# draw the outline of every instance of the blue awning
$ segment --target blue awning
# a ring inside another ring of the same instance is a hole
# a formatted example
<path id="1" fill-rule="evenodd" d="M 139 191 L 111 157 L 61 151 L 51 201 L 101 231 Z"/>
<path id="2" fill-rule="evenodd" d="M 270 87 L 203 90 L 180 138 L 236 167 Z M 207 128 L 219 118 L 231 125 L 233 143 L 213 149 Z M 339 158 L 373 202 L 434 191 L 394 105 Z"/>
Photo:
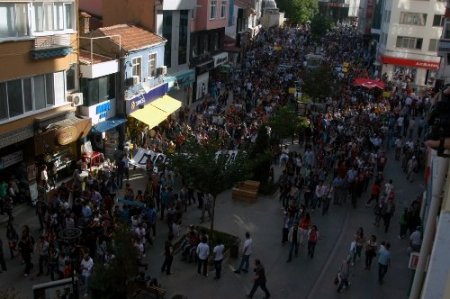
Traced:
<path id="1" fill-rule="evenodd" d="M 111 118 L 99 123 L 96 125 L 92 127 L 92 131 L 96 133 L 102 133 L 114 128 L 126 122 L 127 120 L 128 119 L 113 117 L 115 118 Z"/>

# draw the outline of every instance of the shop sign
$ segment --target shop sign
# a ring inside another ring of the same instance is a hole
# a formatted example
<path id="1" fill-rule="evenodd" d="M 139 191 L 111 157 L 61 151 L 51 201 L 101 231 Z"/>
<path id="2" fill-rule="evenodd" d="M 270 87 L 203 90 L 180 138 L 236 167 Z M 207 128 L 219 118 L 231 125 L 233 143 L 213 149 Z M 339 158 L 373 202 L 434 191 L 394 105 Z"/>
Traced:
<path id="1" fill-rule="evenodd" d="M 0 158 L 0 169 L 3 169 L 23 161 L 23 152 L 24 151 L 20 150 L 4 156 Z"/>
<path id="2" fill-rule="evenodd" d="M 408 264 L 408 268 L 414 270 L 416 269 L 418 264 L 419 258 L 419 253 L 415 252 L 411 252 Z"/>
<path id="3" fill-rule="evenodd" d="M 34 131 L 33 126 L 26 126 L 28 127 L 24 127 L 17 129 L 11 131 L 6 133 L 0 134 L 0 148 L 3 148 L 12 144 L 14 144 L 32 137 L 34 136 Z"/>
<path id="4" fill-rule="evenodd" d="M 402 66 L 421 68 L 430 69 L 439 69 L 440 65 L 439 62 L 426 61 L 409 59 L 399 58 L 395 57 L 383 56 L 382 55 L 381 60 L 383 64 L 390 64 Z"/>
<path id="5" fill-rule="evenodd" d="M 197 75 L 202 74 L 208 72 L 214 68 L 214 60 L 212 60 L 207 62 L 206 62 L 196 66 L 196 69 Z"/>
<path id="6" fill-rule="evenodd" d="M 69 126 L 60 129 L 57 131 L 56 136 L 57 144 L 62 145 L 66 145 L 71 143 L 77 140 L 78 138 L 78 129 L 74 126 Z"/>
<path id="7" fill-rule="evenodd" d="M 214 64 L 214 68 L 215 68 L 220 65 L 224 64 L 228 62 L 228 53 L 226 52 L 224 52 L 213 56 Z"/>
<path id="8" fill-rule="evenodd" d="M 168 83 L 163 83 L 163 84 L 158 86 L 158 87 L 152 89 L 147 93 L 139 95 L 132 99 L 128 101 L 125 102 L 127 103 L 126 110 L 127 114 L 130 114 L 135 111 L 138 110 L 141 105 L 144 106 L 150 103 L 154 100 L 163 96 L 168 92 Z"/>
<path id="9" fill-rule="evenodd" d="M 195 72 L 192 70 L 190 70 L 186 72 L 181 74 L 182 75 L 176 75 L 176 81 L 179 87 L 184 88 L 189 87 L 194 81 L 195 83 Z"/>
<path id="10" fill-rule="evenodd" d="M 107 117 L 110 110 L 111 110 L 111 106 L 110 101 L 105 101 L 105 102 L 98 104 L 95 109 L 96 109 L 95 112 L 97 116 L 98 114 L 99 119 L 102 119 Z"/>

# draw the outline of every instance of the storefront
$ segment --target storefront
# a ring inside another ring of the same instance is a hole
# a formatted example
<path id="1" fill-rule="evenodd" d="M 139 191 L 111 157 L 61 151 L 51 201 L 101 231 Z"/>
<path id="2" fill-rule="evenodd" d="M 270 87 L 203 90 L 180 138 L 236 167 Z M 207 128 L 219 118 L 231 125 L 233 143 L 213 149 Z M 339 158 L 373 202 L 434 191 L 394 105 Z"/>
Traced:
<path id="1" fill-rule="evenodd" d="M 408 81 L 418 86 L 434 86 L 435 81 L 438 69 L 440 64 L 439 59 L 441 58 L 435 57 L 436 61 L 430 61 L 409 59 L 394 57 L 386 56 L 382 55 L 380 59 L 383 66 L 382 68 L 382 72 L 387 74 L 389 79 L 394 80 L 398 79 L 404 81 Z"/>
<path id="2" fill-rule="evenodd" d="M 87 119 L 79 118 L 69 113 L 63 120 L 53 122 L 51 119 L 40 120 L 36 118 L 36 126 L 40 132 L 34 136 L 34 148 L 37 173 L 41 171 L 45 164 L 52 176 L 56 173 L 58 179 L 60 179 L 71 176 L 76 163 L 81 157 L 81 145 L 91 129 L 91 119 Z"/>
<path id="3" fill-rule="evenodd" d="M 179 101 L 166 94 L 168 91 L 168 83 L 164 83 L 143 94 L 141 94 L 126 102 L 126 112 L 129 117 L 128 119 L 127 134 L 133 143 L 139 145 L 141 142 L 140 137 L 146 126 L 151 129 L 163 122 L 173 113 L 181 107 L 182 103 Z"/>
<path id="4" fill-rule="evenodd" d="M 192 95 L 193 84 L 195 81 L 195 69 L 188 69 L 186 70 L 180 71 L 171 75 L 169 75 L 164 78 L 164 82 L 169 84 L 169 89 L 168 94 L 172 97 L 179 100 L 186 105 L 188 105 L 191 103 Z"/>

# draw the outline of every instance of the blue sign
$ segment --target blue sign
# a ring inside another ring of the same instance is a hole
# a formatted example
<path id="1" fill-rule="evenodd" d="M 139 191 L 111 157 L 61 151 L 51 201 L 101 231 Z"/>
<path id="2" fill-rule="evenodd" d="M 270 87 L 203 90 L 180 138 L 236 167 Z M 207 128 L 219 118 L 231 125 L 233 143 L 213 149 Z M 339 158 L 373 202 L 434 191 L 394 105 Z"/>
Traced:
<path id="1" fill-rule="evenodd" d="M 168 83 L 163 83 L 163 84 L 151 90 L 147 93 L 140 95 L 136 97 L 131 100 L 127 101 L 127 113 L 129 114 L 139 109 L 143 106 L 150 103 L 156 99 L 157 99 L 165 95 L 168 91 Z"/>
<path id="2" fill-rule="evenodd" d="M 105 118 L 108 116 L 108 113 L 111 109 L 110 101 L 106 101 L 106 102 L 100 104 L 96 106 L 96 115 L 98 115 L 100 119 Z"/>

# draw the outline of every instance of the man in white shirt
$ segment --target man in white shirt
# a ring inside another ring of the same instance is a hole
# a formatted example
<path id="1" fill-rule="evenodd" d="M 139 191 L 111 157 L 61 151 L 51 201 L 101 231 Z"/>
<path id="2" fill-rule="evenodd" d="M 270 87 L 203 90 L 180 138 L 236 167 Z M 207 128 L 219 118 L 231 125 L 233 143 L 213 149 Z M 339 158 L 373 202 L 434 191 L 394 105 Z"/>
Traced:
<path id="1" fill-rule="evenodd" d="M 206 236 L 201 237 L 201 241 L 198 245 L 196 251 L 198 258 L 198 266 L 197 270 L 198 274 L 201 274 L 207 277 L 207 264 L 210 251 Z M 201 273 L 201 269 L 203 270 Z"/>
<path id="2" fill-rule="evenodd" d="M 413 252 L 420 252 L 420 248 L 422 243 L 422 238 L 421 234 L 420 227 L 417 227 L 415 231 L 410 235 L 410 246 Z"/>
<path id="3" fill-rule="evenodd" d="M 246 273 L 248 272 L 249 264 L 249 259 L 252 252 L 252 240 L 249 232 L 246 232 L 245 236 L 246 238 L 243 245 L 243 253 L 240 265 L 238 269 L 233 272 L 239 274 L 241 270 L 245 272 Z"/>
<path id="4" fill-rule="evenodd" d="M 94 265 L 93 259 L 86 253 L 84 256 L 83 260 L 81 262 L 81 274 L 84 285 L 84 297 L 87 297 L 88 295 L 89 278 L 91 276 Z"/>
<path id="5" fill-rule="evenodd" d="M 222 264 L 223 258 L 224 246 L 220 239 L 219 241 L 218 239 L 217 245 L 213 248 L 214 258 L 214 264 L 216 272 L 216 277 L 215 275 L 214 279 L 220 279 L 221 275 Z"/>

